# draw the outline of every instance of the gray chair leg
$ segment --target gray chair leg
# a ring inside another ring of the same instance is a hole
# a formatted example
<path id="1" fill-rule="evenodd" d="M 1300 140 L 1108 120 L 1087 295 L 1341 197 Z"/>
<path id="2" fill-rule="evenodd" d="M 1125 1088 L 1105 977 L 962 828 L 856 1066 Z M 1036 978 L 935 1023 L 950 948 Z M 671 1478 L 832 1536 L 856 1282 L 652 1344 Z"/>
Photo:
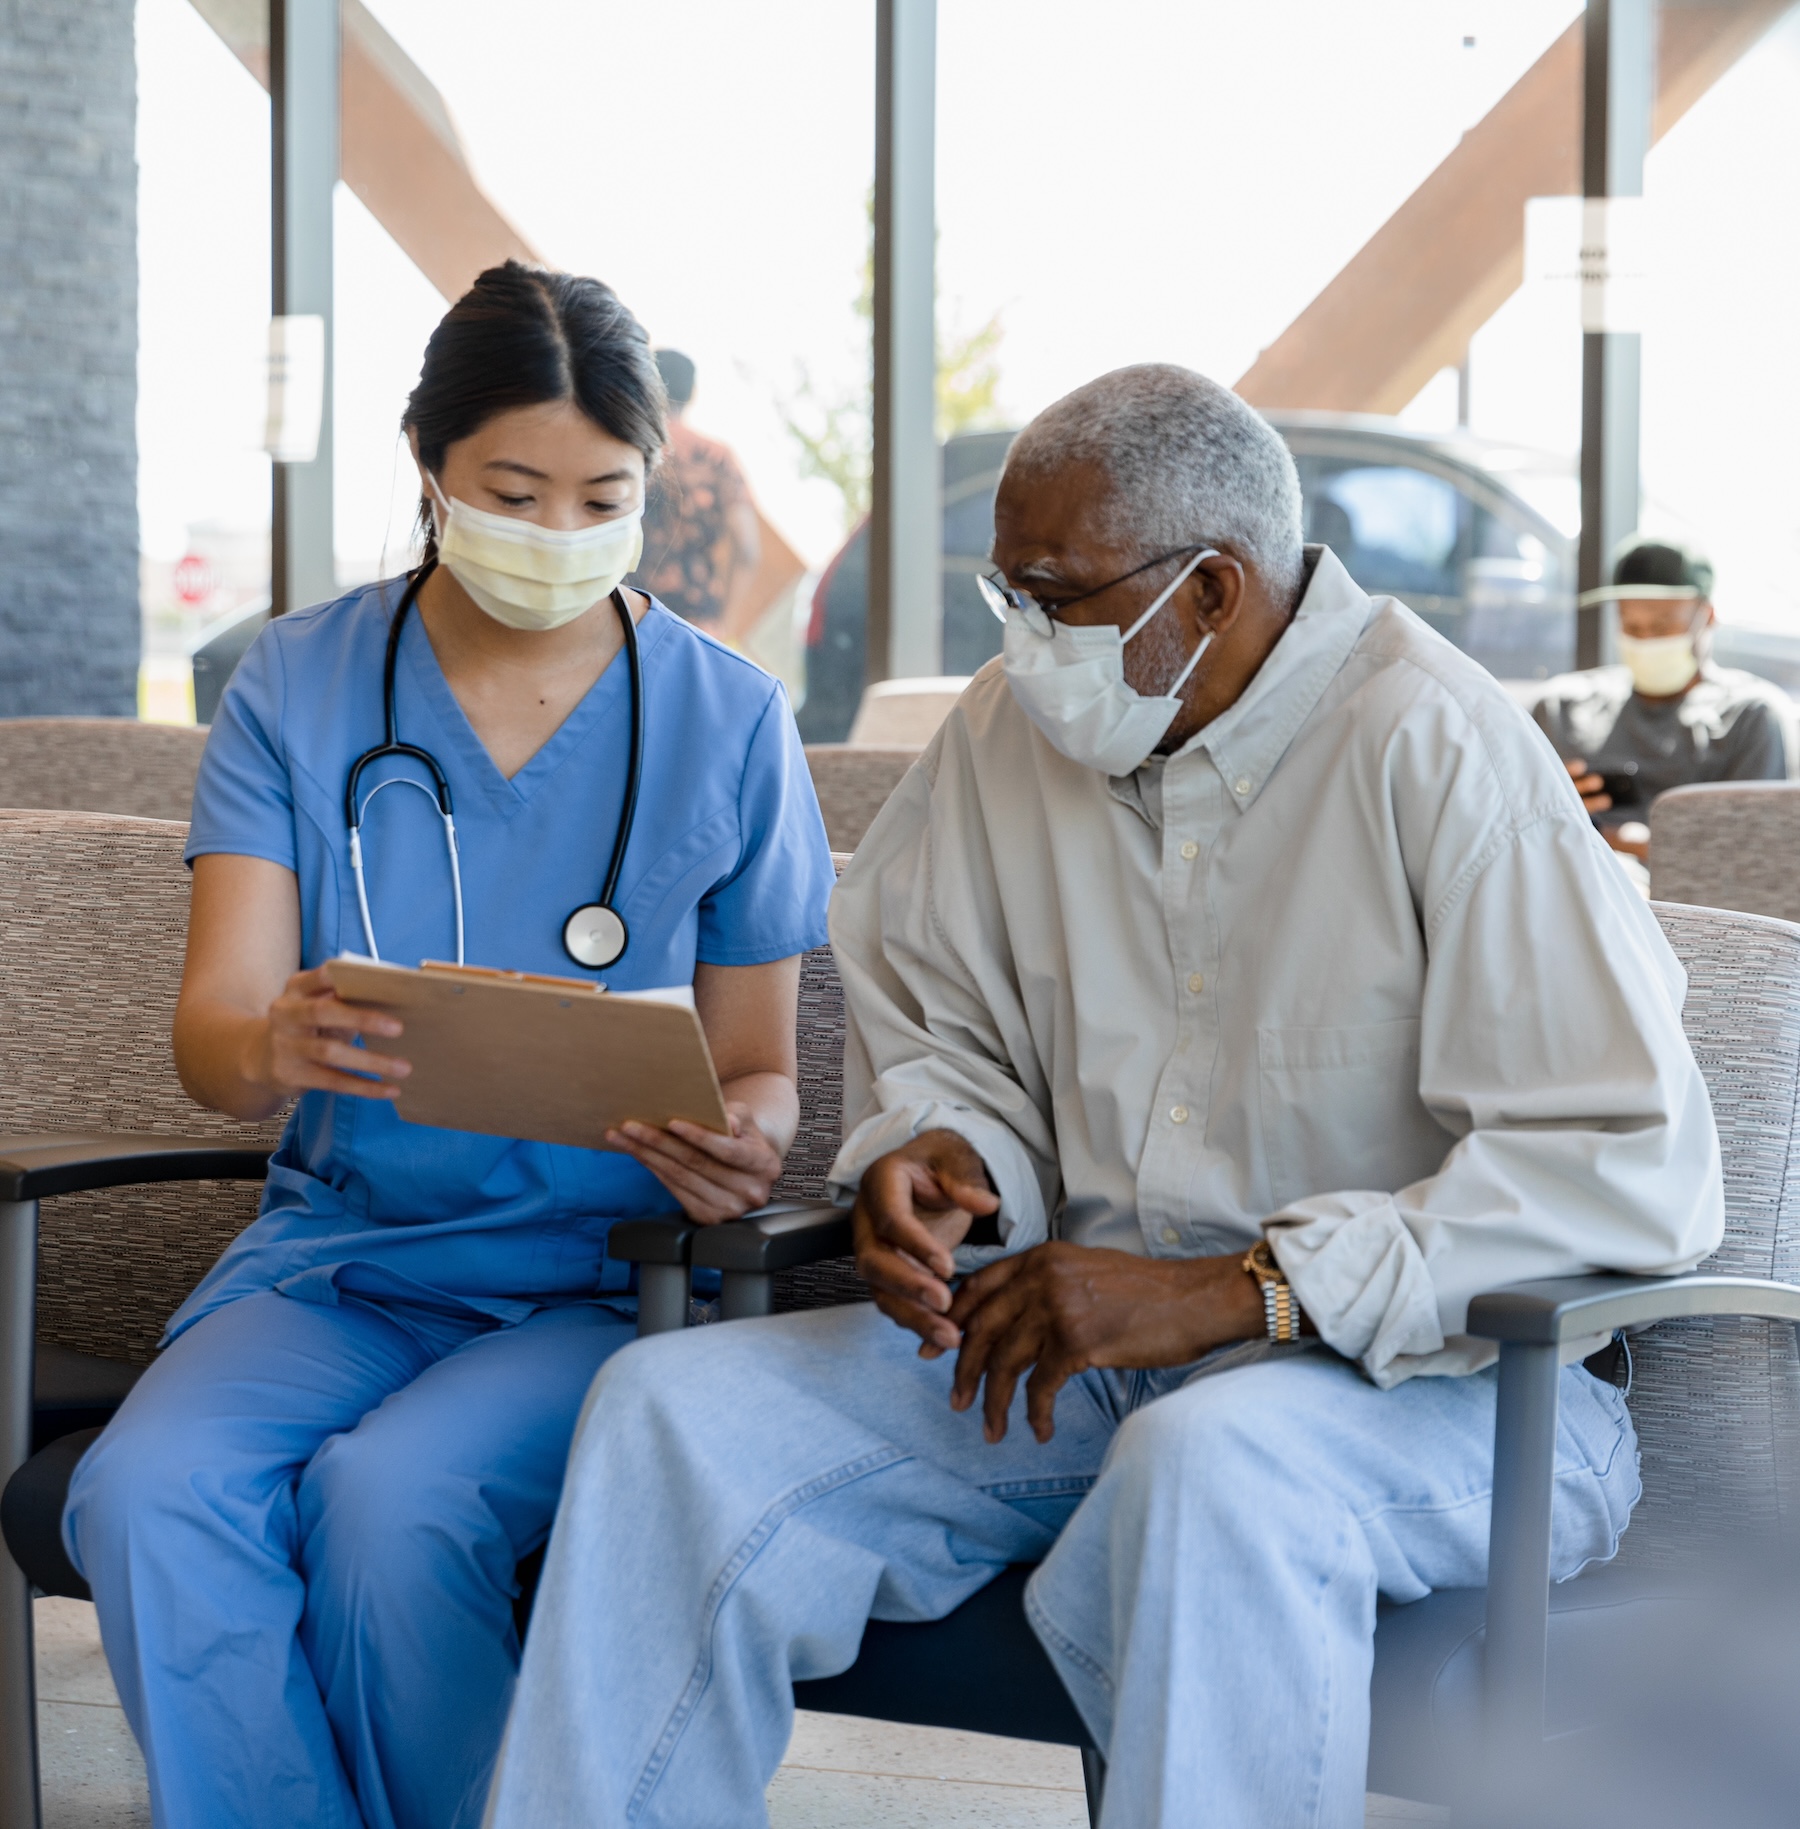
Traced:
<path id="1" fill-rule="evenodd" d="M 1090 1829 L 1099 1829 L 1107 1764 L 1097 1749 L 1091 1746 L 1083 1746 L 1080 1751 Z"/>
<path id="2" fill-rule="evenodd" d="M 0 1829 L 39 1829 L 40 1815 L 31 1594 L 27 1579 L 0 1542 Z M 37 1202 L 4 1202 L 0 1204 L 0 1488 L 29 1456 L 33 1397 Z"/>
<path id="3" fill-rule="evenodd" d="M 726 1321 L 767 1316 L 773 1313 L 774 1294 L 772 1274 L 766 1272 L 725 1270 L 721 1275 L 720 1319 Z"/>
<path id="4" fill-rule="evenodd" d="M 1484 1709 L 1491 1780 L 1502 1785 L 1536 1769 L 1544 1736 L 1551 1532 L 1560 1377 L 1557 1346 L 1505 1342 L 1501 1347 L 1490 1536 L 1484 1665 Z"/>
<path id="5" fill-rule="evenodd" d="M 691 1287 L 691 1274 L 688 1265 L 644 1262 L 638 1266 L 639 1287 L 638 1334 L 640 1338 L 661 1332 L 678 1330 L 687 1326 Z"/>

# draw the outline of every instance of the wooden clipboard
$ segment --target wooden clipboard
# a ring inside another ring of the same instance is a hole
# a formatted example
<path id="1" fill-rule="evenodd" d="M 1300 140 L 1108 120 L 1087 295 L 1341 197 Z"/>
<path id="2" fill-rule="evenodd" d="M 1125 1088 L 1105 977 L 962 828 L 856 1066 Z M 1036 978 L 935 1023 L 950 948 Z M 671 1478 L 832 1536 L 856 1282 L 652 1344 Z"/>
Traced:
<path id="1" fill-rule="evenodd" d="M 610 995 L 587 981 L 430 963 L 414 969 L 343 955 L 327 962 L 332 981 L 344 1001 L 381 1007 L 403 1023 L 403 1036 L 375 1047 L 411 1062 L 412 1074 L 399 1085 L 398 1114 L 415 1124 L 603 1149 L 606 1132 L 630 1118 L 659 1126 L 679 1117 L 723 1133 L 729 1129 L 718 1079 L 697 1013 L 681 1004 Z"/>

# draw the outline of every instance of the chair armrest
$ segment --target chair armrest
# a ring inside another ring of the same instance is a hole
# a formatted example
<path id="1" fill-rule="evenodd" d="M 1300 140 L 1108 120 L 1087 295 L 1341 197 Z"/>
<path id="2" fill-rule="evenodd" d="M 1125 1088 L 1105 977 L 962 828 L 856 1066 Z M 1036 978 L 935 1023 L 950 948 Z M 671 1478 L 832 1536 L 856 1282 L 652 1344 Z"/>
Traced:
<path id="1" fill-rule="evenodd" d="M 222 1140 L 150 1134 L 116 1133 L 108 1135 L 47 1135 L 0 1137 L 0 1202 L 21 1203 L 77 1192 L 169 1181 L 200 1180 L 264 1180 L 272 1149 L 228 1144 Z"/>
<path id="2" fill-rule="evenodd" d="M 690 1249 L 693 1236 L 702 1229 L 680 1212 L 623 1220 L 615 1223 L 608 1233 L 607 1256 L 637 1265 L 639 1338 L 686 1327 L 691 1295 Z"/>
<path id="3" fill-rule="evenodd" d="M 686 1267 L 689 1263 L 692 1238 L 701 1230 L 698 1224 L 679 1213 L 616 1221 L 608 1233 L 607 1255 L 617 1260 L 638 1264 L 665 1265 Z"/>
<path id="4" fill-rule="evenodd" d="M 1467 1331 L 1474 1336 L 1503 1343 L 1548 1346 L 1667 1319 L 1704 1315 L 1753 1317 L 1800 1324 L 1800 1287 L 1759 1278 L 1706 1274 L 1662 1278 L 1598 1275 L 1540 1280 L 1513 1285 L 1478 1295 L 1469 1305 Z"/>
<path id="5" fill-rule="evenodd" d="M 729 1272 L 765 1275 L 849 1254 L 853 1241 L 850 1207 L 813 1202 L 771 1204 L 734 1221 L 699 1229 L 692 1245 L 693 1265 Z"/>

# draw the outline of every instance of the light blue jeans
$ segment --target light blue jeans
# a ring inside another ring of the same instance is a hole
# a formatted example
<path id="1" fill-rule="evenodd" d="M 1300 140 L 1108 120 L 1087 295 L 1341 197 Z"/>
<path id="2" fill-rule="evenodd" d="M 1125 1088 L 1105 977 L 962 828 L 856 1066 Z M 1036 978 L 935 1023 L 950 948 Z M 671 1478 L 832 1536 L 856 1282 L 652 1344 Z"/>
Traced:
<path id="1" fill-rule="evenodd" d="M 600 1362 L 633 1337 L 631 1321 L 588 1303 L 542 1309 L 515 1327 L 476 1316 L 349 1299 L 329 1307 L 271 1292 L 246 1296 L 201 1319 L 161 1354 L 77 1469 L 65 1518 L 65 1539 L 94 1592 L 105 1652 L 148 1770 L 153 1819 L 160 1829 L 446 1829 L 478 1821 L 512 1691 L 519 1650 L 512 1612 L 516 1565 L 548 1532 L 576 1419 Z"/>
<path id="2" fill-rule="evenodd" d="M 493 1829 L 691 1829 L 765 1825 L 764 1792 L 791 1735 L 793 1680 L 836 1674 L 855 1661 L 865 1621 L 941 1618 L 1012 1562 L 1046 1559 L 1027 1590 L 1031 1619 L 1108 1761 L 1107 1829 L 1206 1824 L 1241 1829 L 1351 1829 L 1362 1822 L 1376 1594 L 1404 1601 L 1485 1579 L 1496 1377 L 1420 1378 L 1384 1393 L 1326 1350 L 1218 1354 L 1200 1370 L 1084 1374 L 1060 1394 L 1053 1442 L 1040 1447 L 1025 1427 L 1022 1390 L 1004 1443 L 983 1442 L 979 1414 L 950 1411 L 951 1360 L 920 1361 L 914 1338 L 864 1305 L 665 1334 L 625 1349 L 598 1377 L 579 1427 L 490 1806 Z M 1620 1394 L 1575 1367 L 1563 1377 L 1553 1564 L 1559 1578 L 1612 1553 L 1639 1491 L 1633 1430 Z"/>

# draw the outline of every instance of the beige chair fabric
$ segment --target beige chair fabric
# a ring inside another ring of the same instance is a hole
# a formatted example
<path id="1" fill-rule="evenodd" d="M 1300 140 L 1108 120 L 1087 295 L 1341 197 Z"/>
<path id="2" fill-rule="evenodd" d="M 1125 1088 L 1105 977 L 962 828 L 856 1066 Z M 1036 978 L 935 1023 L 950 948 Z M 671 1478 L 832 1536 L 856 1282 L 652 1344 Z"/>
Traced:
<path id="1" fill-rule="evenodd" d="M 0 1136 L 121 1130 L 189 1134 L 273 1145 L 281 1124 L 243 1125 L 197 1107 L 179 1087 L 168 1040 L 185 948 L 189 877 L 181 861 L 188 828 L 182 823 L 64 812 L 7 812 L 0 822 Z M 167 1319 L 231 1237 L 254 1217 L 261 1191 L 258 1183 L 177 1184 L 61 1197 L 42 1206 L 39 1340 L 118 1359 L 148 1360 Z"/>
<path id="2" fill-rule="evenodd" d="M 1658 901 L 1722 908 L 1800 922 L 1800 782 L 1771 781 L 1696 785 L 1672 790 L 1656 798 L 1650 810 L 1651 896 Z"/>
<path id="3" fill-rule="evenodd" d="M 0 718 L 0 808 L 56 809 L 184 821 L 190 817 L 195 779 L 208 732 L 205 728 L 144 724 L 130 718 Z"/>
<path id="4" fill-rule="evenodd" d="M 806 754 L 830 844 L 834 852 L 849 854 L 856 849 L 873 820 L 921 751 L 915 747 L 882 747 L 832 744 L 807 746 Z"/>
<path id="5" fill-rule="evenodd" d="M 803 955 L 798 1014 L 798 1065 L 799 1125 L 774 1194 L 776 1200 L 823 1200 L 829 1197 L 826 1176 L 841 1144 L 845 1002 L 832 951 L 827 944 Z M 833 1305 L 868 1298 L 851 1258 L 844 1257 L 779 1273 L 775 1279 L 775 1304 L 778 1311 Z M 849 856 L 834 852 L 834 863 L 840 874 Z"/>
<path id="6" fill-rule="evenodd" d="M 1662 1568 L 1722 1542 L 1779 1538 L 1791 1545 L 1800 1526 L 1800 1359 L 1792 1326 L 1758 1320 L 1695 1318 L 1661 1323 L 1632 1340 L 1633 1374 L 1629 1405 L 1638 1432 L 1644 1494 L 1621 1545 L 1619 1567 Z M 1701 1270 L 1800 1283 L 1800 926 L 1707 907 L 1658 904 L 1653 910 L 1688 977 L 1682 1022 L 1708 1089 L 1720 1139 L 1725 1200 L 1725 1237 Z"/>

